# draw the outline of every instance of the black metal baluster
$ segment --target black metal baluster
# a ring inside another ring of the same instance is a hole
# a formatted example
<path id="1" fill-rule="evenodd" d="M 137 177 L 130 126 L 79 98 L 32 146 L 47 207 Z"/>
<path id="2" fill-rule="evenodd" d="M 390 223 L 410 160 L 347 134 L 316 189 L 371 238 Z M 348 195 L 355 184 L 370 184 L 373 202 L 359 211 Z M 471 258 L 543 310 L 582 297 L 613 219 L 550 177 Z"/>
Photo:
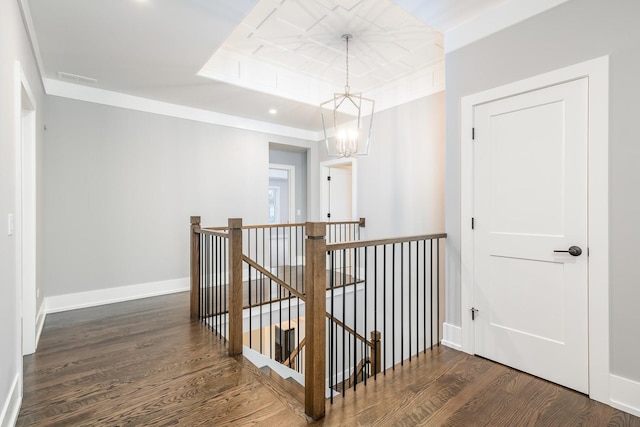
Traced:
<path id="1" fill-rule="evenodd" d="M 366 247 L 363 248 L 364 254 L 364 313 L 364 326 L 363 330 L 365 339 L 366 341 L 367 323 L 367 313 L 368 297 L 367 299 L 368 293 L 367 291 L 368 287 L 368 271 L 367 264 L 368 252 Z M 367 350 L 365 345 L 362 352 L 363 358 L 366 358 L 366 352 Z M 364 384 L 366 387 L 366 382 L 367 376 L 364 376 Z"/>
<path id="2" fill-rule="evenodd" d="M 357 249 L 353 249 L 353 282 L 354 289 L 353 292 L 354 305 L 353 308 L 353 327 L 354 333 L 357 333 L 357 282 L 358 268 L 357 253 Z M 353 349 L 354 379 L 354 387 L 353 385 L 354 392 L 356 391 L 357 381 L 357 366 L 358 362 L 357 353 L 356 337 L 354 334 L 353 339 Z"/>
<path id="3" fill-rule="evenodd" d="M 426 239 L 423 242 L 423 285 L 423 336 L 424 334 L 423 341 L 423 351 L 426 355 L 426 348 L 427 348 L 426 344 L 427 340 L 426 341 L 427 336 L 426 327 L 427 312 L 426 285 L 427 281 L 426 270 Z"/>
<path id="4" fill-rule="evenodd" d="M 346 279 L 346 271 L 345 267 L 346 261 L 346 249 L 344 249 L 340 252 L 342 252 L 342 311 L 342 318 L 343 322 L 346 322 L 346 295 L 345 291 Z M 344 377 L 347 365 L 346 361 L 347 359 L 345 354 L 346 348 L 346 332 L 344 327 L 342 327 L 342 370 L 343 374 L 342 389 L 342 394 L 344 398 L 345 392 L 345 385 L 347 381 Z"/>
<path id="5" fill-rule="evenodd" d="M 437 239 L 436 244 L 437 255 L 436 268 L 437 272 L 436 277 L 437 281 L 436 285 L 437 293 L 436 301 L 437 315 L 436 328 L 437 326 L 437 342 L 438 348 L 440 345 L 440 296 L 439 298 L 440 291 L 439 270 L 440 264 L 439 260 L 440 258 L 440 239 Z"/>
<path id="6" fill-rule="evenodd" d="M 374 326 L 373 330 L 376 331 L 378 330 L 377 318 L 378 306 L 377 292 L 378 282 L 378 273 L 377 269 L 378 265 L 377 258 L 377 254 L 378 246 L 374 246 L 374 267 L 373 265 L 374 273 L 374 301 L 373 306 L 374 312 L 373 310 L 374 316 Z M 374 375 L 374 380 L 377 379 L 377 370 L 374 365 L 373 369 Z M 378 357 L 377 352 L 375 352 L 376 348 L 374 346 L 375 357 Z M 376 363 L 380 364 L 380 361 L 376 359 Z"/>
<path id="7" fill-rule="evenodd" d="M 383 346 L 384 375 L 386 376 L 386 366 L 387 368 L 386 359 L 386 347 L 388 340 L 387 330 L 386 326 L 386 322 L 387 318 L 386 313 L 387 297 L 386 299 L 387 291 L 387 285 L 386 287 L 387 279 L 387 273 L 386 275 L 387 266 L 386 253 L 387 245 L 383 245 L 383 297 L 382 301 L 383 305 L 383 326 L 384 338 L 385 346 Z"/>
<path id="8" fill-rule="evenodd" d="M 419 336 L 420 338 L 419 329 L 419 323 L 420 325 L 419 318 L 419 241 L 416 241 L 415 265 L 416 267 L 415 275 L 416 279 L 415 283 L 416 295 L 416 356 L 417 358 L 420 352 L 419 349 Z"/>
<path id="9" fill-rule="evenodd" d="M 396 244 L 392 244 L 392 370 L 396 371 L 395 370 L 395 250 Z"/>
<path id="10" fill-rule="evenodd" d="M 218 246 L 219 244 L 218 253 L 220 258 L 219 260 L 220 280 L 223 281 L 223 277 L 226 278 L 224 287 L 220 285 L 220 297 L 219 301 L 220 306 L 219 325 L 220 336 L 228 337 L 226 330 L 223 334 L 223 313 L 228 313 L 228 293 L 230 281 L 229 282 L 228 259 L 228 254 L 227 250 L 228 244 L 228 237 L 223 243 L 222 239 L 218 239 Z M 228 323 L 228 314 L 227 316 L 227 325 Z"/>
<path id="11" fill-rule="evenodd" d="M 253 333 L 252 322 L 252 309 L 253 305 L 252 300 L 252 268 L 249 264 L 248 269 L 248 293 L 249 327 L 249 348 L 253 349 L 252 344 L 252 337 Z M 247 238 L 247 256 L 251 259 L 251 230 L 247 228 L 246 232 Z M 244 229 L 243 232 L 244 235 Z M 257 271 L 256 274 L 257 277 Z"/>
<path id="12" fill-rule="evenodd" d="M 404 366 L 404 334 L 402 329 L 404 322 L 404 243 L 400 243 L 400 248 L 401 254 L 400 259 L 400 291 L 401 294 L 400 299 L 400 323 L 401 331 L 400 329 L 401 347 L 401 366 Z"/>
<path id="13" fill-rule="evenodd" d="M 264 291 L 265 278 L 263 273 L 261 273 L 260 290 L 260 346 L 260 353 L 264 355 L 266 353 L 264 349 L 263 328 L 264 330 L 263 321 L 264 295 L 265 289 Z M 266 256 L 265 241 L 265 230 L 266 229 L 262 228 L 262 265 L 266 267 L 265 254 Z M 256 244 L 258 240 L 258 229 L 256 229 Z"/>
<path id="14" fill-rule="evenodd" d="M 202 275 L 202 280 L 201 285 L 203 297 L 202 306 L 202 321 L 206 326 L 207 318 L 207 297 L 208 299 L 207 290 L 207 277 L 208 261 L 208 257 L 207 238 L 206 234 L 204 238 L 204 243 L 202 253 L 202 261 L 201 265 Z"/>
<path id="15" fill-rule="evenodd" d="M 430 240 L 430 297 L 430 327 L 431 331 L 430 342 L 430 348 L 433 349 L 433 240 Z"/>
<path id="16" fill-rule="evenodd" d="M 408 296 L 408 329 L 409 357 L 410 362 L 412 358 L 412 335 L 411 302 L 411 283 L 412 279 L 411 272 L 411 242 L 407 242 L 408 248 L 408 280 L 407 284 Z"/>
<path id="17" fill-rule="evenodd" d="M 335 298 L 334 294 L 335 288 L 335 251 L 330 251 L 330 278 L 331 300 L 331 318 L 329 324 L 330 336 L 329 345 L 330 343 L 329 358 L 329 378 L 330 382 L 329 387 L 331 390 L 331 403 L 333 403 L 334 375 L 334 371 L 337 367 L 337 361 L 336 357 L 337 353 L 337 345 L 335 329 L 334 305 Z"/>

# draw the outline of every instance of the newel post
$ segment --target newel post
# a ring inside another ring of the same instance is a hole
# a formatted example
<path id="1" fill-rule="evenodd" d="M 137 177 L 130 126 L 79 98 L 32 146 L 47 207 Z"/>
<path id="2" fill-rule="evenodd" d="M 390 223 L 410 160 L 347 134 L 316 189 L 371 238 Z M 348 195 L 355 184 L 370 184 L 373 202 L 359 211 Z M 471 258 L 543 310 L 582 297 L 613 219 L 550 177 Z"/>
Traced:
<path id="1" fill-rule="evenodd" d="M 370 359 L 371 361 L 371 368 L 374 374 L 377 374 L 381 372 L 381 333 L 378 331 L 373 331 L 370 333 L 371 339 L 372 344 L 373 342 L 373 347 Z"/>
<path id="2" fill-rule="evenodd" d="M 230 356 L 242 355 L 243 345 L 243 320 L 242 316 L 243 312 L 242 295 L 242 218 L 229 218 L 228 222 L 229 242 L 228 276 L 229 284 L 229 291 L 228 300 L 229 308 L 228 313 L 229 319 L 228 346 L 228 351 Z"/>
<path id="3" fill-rule="evenodd" d="M 193 321 L 200 316 L 199 309 L 200 305 L 199 301 L 200 283 L 200 230 L 201 216 L 191 216 L 190 219 L 191 226 L 190 227 L 190 281 L 191 285 L 190 292 L 190 316 Z"/>
<path id="4" fill-rule="evenodd" d="M 306 235 L 305 250 L 306 254 L 305 267 L 306 301 L 305 305 L 306 335 L 305 370 L 305 413 L 313 419 L 318 419 L 324 416 L 325 412 L 326 366 L 326 242 L 325 237 L 327 224 L 306 222 Z"/>

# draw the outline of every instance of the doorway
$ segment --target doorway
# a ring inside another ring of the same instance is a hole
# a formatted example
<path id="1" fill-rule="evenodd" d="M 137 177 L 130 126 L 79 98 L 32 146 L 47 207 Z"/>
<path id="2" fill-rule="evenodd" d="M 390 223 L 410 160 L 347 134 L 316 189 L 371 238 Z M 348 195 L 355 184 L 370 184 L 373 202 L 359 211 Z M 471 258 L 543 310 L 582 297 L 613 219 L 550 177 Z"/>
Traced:
<path id="1" fill-rule="evenodd" d="M 16 140 L 16 206 L 15 221 L 16 255 L 16 280 L 22 296 L 22 349 L 23 355 L 32 354 L 36 350 L 39 333 L 43 327 L 44 315 L 38 312 L 38 293 L 36 275 L 36 126 L 36 106 L 34 98 L 20 64 L 16 62 L 16 109 L 19 121 L 17 125 L 18 132 Z"/>
<path id="2" fill-rule="evenodd" d="M 356 159 L 350 158 L 338 159 L 321 163 L 321 218 L 328 222 L 353 221 L 357 216 L 357 163 Z"/>
<path id="3" fill-rule="evenodd" d="M 484 221 L 486 226 L 492 227 L 500 223 L 478 217 L 475 223 L 477 203 L 483 203 L 477 189 L 475 155 L 481 155 L 482 149 L 477 152 L 474 130 L 475 115 L 482 112 L 483 105 L 532 93 L 569 82 L 578 82 L 584 78 L 589 88 L 586 95 L 588 112 L 586 131 L 588 158 L 586 162 L 587 188 L 586 199 L 586 235 L 581 262 L 585 262 L 588 255 L 587 286 L 588 297 L 586 320 L 587 333 L 586 358 L 588 375 L 586 391 L 594 400 L 609 401 L 609 327 L 608 304 L 608 105 L 608 58 L 604 57 L 462 98 L 461 122 L 462 130 L 461 163 L 461 328 L 461 346 L 463 351 L 474 354 L 486 344 L 478 342 L 485 339 L 481 332 L 476 334 L 479 319 L 484 313 L 474 311 L 476 302 L 486 298 L 484 286 L 477 286 L 477 281 L 490 276 L 499 267 L 494 265 L 486 269 L 478 251 L 493 251 L 499 247 L 495 241 L 478 236 L 476 225 Z M 554 253 L 553 250 L 570 250 L 563 247 L 553 247 L 549 265 L 579 266 L 578 258 L 568 252 Z M 513 265 L 514 274 L 521 275 L 527 267 L 514 265 L 531 256 L 527 254 L 516 254 Z M 505 307 L 518 305 L 508 298 L 504 287 L 496 292 L 507 301 Z M 521 245 L 524 252 L 544 239 L 540 238 Z M 490 307 L 484 314 L 485 319 L 497 319 L 498 311 L 494 313 Z M 532 179 L 530 184 L 536 184 L 530 191 L 539 192 L 540 188 L 538 180 Z M 517 292 L 512 296 L 523 301 L 527 299 L 523 292 Z M 535 312 L 535 318 L 545 317 L 546 313 L 542 310 Z M 490 284 L 496 290 L 500 284 L 499 279 Z M 555 235 L 559 232 L 537 232 L 541 235 Z M 495 233 L 498 240 L 506 237 L 499 233 Z M 534 269 L 532 274 L 539 274 L 542 270 Z M 553 173 L 540 179 L 546 181 Z M 535 331 L 526 331 L 530 335 L 535 335 Z M 484 212 L 481 206 L 478 212 Z M 484 249 L 480 245 L 490 246 Z"/>
<path id="4" fill-rule="evenodd" d="M 268 193 L 269 201 L 268 224 L 285 224 L 295 222 L 296 214 L 295 187 L 295 167 L 291 165 L 273 164 L 269 164 L 269 184 Z"/>

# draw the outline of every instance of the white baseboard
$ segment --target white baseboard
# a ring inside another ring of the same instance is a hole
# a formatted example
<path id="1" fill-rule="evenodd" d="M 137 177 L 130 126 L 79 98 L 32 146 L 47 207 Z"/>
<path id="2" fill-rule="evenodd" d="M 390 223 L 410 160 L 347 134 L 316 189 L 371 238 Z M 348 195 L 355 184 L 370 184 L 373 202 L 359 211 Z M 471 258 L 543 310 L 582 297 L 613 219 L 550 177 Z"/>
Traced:
<path id="1" fill-rule="evenodd" d="M 640 417 L 640 382 L 638 382 L 614 375 L 610 375 L 610 403 L 612 407 Z"/>
<path id="2" fill-rule="evenodd" d="M 443 338 L 441 343 L 446 346 L 457 350 L 462 351 L 461 338 L 461 327 L 450 324 L 445 322 L 443 325 Z"/>
<path id="3" fill-rule="evenodd" d="M 35 349 L 37 349 L 40 337 L 42 333 L 46 317 L 46 313 L 45 308 L 46 305 L 44 299 L 40 306 L 36 320 L 36 328 L 35 345 Z"/>
<path id="4" fill-rule="evenodd" d="M 52 313 L 107 304 L 173 293 L 186 291 L 190 290 L 190 279 L 187 277 L 177 279 L 104 289 L 47 297 L 45 299 L 46 313 Z"/>
<path id="5" fill-rule="evenodd" d="M 2 410 L 0 413 L 0 427 L 14 427 L 17 421 L 22 401 L 22 388 L 21 373 L 17 373 L 12 384 L 8 395 L 2 406 Z"/>

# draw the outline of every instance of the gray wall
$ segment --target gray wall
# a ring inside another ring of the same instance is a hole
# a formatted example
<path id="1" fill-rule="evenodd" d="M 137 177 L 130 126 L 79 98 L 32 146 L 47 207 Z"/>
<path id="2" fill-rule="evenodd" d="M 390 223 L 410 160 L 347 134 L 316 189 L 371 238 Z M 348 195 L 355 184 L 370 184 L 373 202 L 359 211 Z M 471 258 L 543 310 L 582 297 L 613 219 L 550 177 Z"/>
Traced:
<path id="1" fill-rule="evenodd" d="M 0 17 L 0 326 L 0 342 L 2 346 L 0 353 L 0 407 L 3 407 L 9 397 L 10 389 L 16 375 L 21 374 L 21 364 L 20 317 L 21 291 L 16 284 L 16 242 L 15 235 L 10 237 L 7 232 L 7 214 L 16 212 L 15 200 L 16 194 L 16 153 L 15 149 L 17 133 L 15 107 L 15 60 L 20 61 L 37 105 L 36 117 L 38 130 L 36 140 L 37 181 L 41 183 L 42 160 L 40 156 L 42 145 L 42 117 L 43 91 L 38 73 L 16 1 L 2 1 Z M 41 207 L 41 193 L 38 193 L 36 202 L 39 210 Z M 41 225 L 40 209 L 37 214 L 37 221 Z M 10 421 L 0 419 L 0 424 Z M 36 249 L 41 256 L 40 246 Z"/>
<path id="2" fill-rule="evenodd" d="M 444 232 L 444 164 L 445 136 L 444 132 L 445 96 L 444 91 L 406 104 L 376 113 L 372 131 L 372 139 L 369 156 L 358 159 L 358 216 L 367 218 L 366 238 L 400 236 Z"/>
<path id="3" fill-rule="evenodd" d="M 278 164 L 290 165 L 295 167 L 295 190 L 296 218 L 292 222 L 305 222 L 307 219 L 307 155 L 306 151 L 291 151 L 274 148 L 269 148 L 269 163 Z M 297 210 L 300 210 L 300 215 L 297 214 Z"/>
<path id="4" fill-rule="evenodd" d="M 204 226 L 225 225 L 228 217 L 243 217 L 245 224 L 264 224 L 267 213 L 269 142 L 309 145 L 309 142 L 118 108 L 49 96 L 46 102 L 47 125 L 45 156 L 46 249 L 47 257 L 45 267 L 46 295 L 50 296 L 188 277 L 189 231 L 189 215 L 201 215 Z"/>
<path id="5" fill-rule="evenodd" d="M 637 332 L 640 316 L 637 305 L 640 300 L 640 275 L 636 267 L 638 254 L 637 243 L 640 239 L 640 199 L 632 191 L 640 180 L 640 146 L 637 135 L 638 100 L 640 96 L 640 28 L 637 21 L 640 16 L 640 3 L 636 0 L 618 0 L 610 2 L 599 0 L 573 0 L 482 40 L 450 53 L 446 57 L 447 106 L 446 183 L 446 214 L 448 238 L 448 255 L 447 322 L 460 325 L 460 174 L 460 98 L 464 96 L 605 55 L 610 55 L 610 144 L 609 153 L 610 264 L 611 368 L 612 373 L 640 382 L 640 343 Z"/>

